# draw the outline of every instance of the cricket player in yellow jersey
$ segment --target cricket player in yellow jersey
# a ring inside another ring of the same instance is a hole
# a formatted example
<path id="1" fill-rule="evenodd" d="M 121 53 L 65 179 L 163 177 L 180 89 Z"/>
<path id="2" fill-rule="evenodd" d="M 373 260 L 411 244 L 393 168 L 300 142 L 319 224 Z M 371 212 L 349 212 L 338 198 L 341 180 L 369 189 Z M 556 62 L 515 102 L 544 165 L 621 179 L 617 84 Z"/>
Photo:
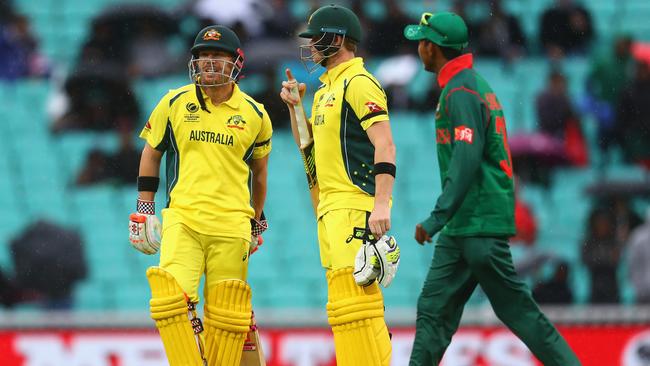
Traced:
<path id="1" fill-rule="evenodd" d="M 130 241 L 135 248 L 147 254 L 154 254 L 160 246 L 160 266 L 149 268 L 147 274 L 152 291 L 151 314 L 159 331 L 171 366 L 202 365 L 239 366 L 243 344 L 251 322 L 251 290 L 246 282 L 249 253 L 259 234 L 267 226 L 261 215 L 266 195 L 267 163 L 271 147 L 272 126 L 264 107 L 240 90 L 236 82 L 245 61 L 238 36 L 225 26 L 208 26 L 199 32 L 191 49 L 192 57 L 188 65 L 192 83 L 168 92 L 154 109 L 140 136 L 146 141 L 139 167 L 137 212 L 130 216 Z M 162 242 L 159 223 L 155 215 L 154 197 L 158 187 L 162 154 L 166 154 L 167 206 L 163 209 Z M 195 313 L 194 306 L 199 300 L 198 292 L 199 280 L 205 274 L 204 300 L 205 330 Z M 252 195 L 249 191 L 249 172 L 252 172 Z"/>
<path id="2" fill-rule="evenodd" d="M 322 84 L 315 93 L 309 124 L 313 137 L 317 181 L 320 189 L 317 212 L 318 222 L 318 236 L 322 266 L 326 269 L 328 288 L 327 316 L 334 335 L 337 364 L 341 366 L 376 365 L 389 365 L 391 356 L 391 343 L 384 317 L 383 296 L 376 282 L 360 285 L 353 275 L 356 255 L 369 238 L 380 238 L 391 229 L 390 203 L 395 173 L 395 151 L 389 121 L 386 95 L 378 82 L 364 67 L 363 59 L 355 57 L 356 45 L 361 39 L 361 27 L 357 16 L 347 8 L 335 5 L 320 7 L 311 15 L 306 30 L 300 36 L 311 40 L 304 48 L 308 54 L 305 58 L 326 69 L 320 78 Z M 293 88 L 298 87 L 301 98 L 306 90 L 305 84 L 298 84 L 287 69 L 288 80 L 283 82 L 280 96 L 289 107 L 292 124 L 296 125 L 296 112 L 293 107 L 300 102 L 296 95 L 290 94 Z M 400 254 L 392 238 L 394 253 Z"/>

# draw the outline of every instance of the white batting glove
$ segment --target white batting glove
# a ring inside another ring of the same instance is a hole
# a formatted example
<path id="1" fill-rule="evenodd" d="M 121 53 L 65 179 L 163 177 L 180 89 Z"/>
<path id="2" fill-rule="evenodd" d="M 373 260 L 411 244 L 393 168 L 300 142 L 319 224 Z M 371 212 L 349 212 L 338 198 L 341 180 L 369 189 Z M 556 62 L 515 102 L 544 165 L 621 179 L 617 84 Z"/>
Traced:
<path id="1" fill-rule="evenodd" d="M 385 235 L 375 242 L 371 241 L 365 242 L 360 248 L 355 258 L 355 264 L 353 276 L 357 285 L 362 286 L 367 286 L 371 284 L 376 280 L 385 288 L 389 287 L 396 274 L 400 260 L 400 250 L 394 237 Z"/>
<path id="2" fill-rule="evenodd" d="M 380 273 L 380 266 L 378 257 L 376 253 L 376 249 L 371 243 L 364 243 L 359 249 L 355 258 L 355 263 L 353 275 L 356 284 L 363 287 L 371 285 L 376 280 Z"/>
<path id="3" fill-rule="evenodd" d="M 390 236 L 384 235 L 377 242 L 373 244 L 380 266 L 380 272 L 376 280 L 385 288 L 389 287 L 397 272 L 401 258 L 400 249 L 394 237 Z"/>
<path id="4" fill-rule="evenodd" d="M 161 225 L 159 220 L 155 215 L 154 203 L 150 201 L 146 201 L 138 200 L 138 212 L 130 214 L 129 221 L 129 241 L 133 247 L 143 253 L 151 255 L 157 253 L 160 247 L 161 237 Z"/>

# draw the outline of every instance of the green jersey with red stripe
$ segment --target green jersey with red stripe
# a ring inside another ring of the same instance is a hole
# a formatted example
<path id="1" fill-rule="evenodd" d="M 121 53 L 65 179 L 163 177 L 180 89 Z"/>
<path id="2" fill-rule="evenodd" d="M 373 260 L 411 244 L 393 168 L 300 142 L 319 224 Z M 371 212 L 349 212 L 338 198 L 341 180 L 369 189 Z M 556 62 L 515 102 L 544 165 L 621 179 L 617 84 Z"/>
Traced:
<path id="1" fill-rule="evenodd" d="M 430 236 L 441 230 L 443 234 L 453 236 L 511 236 L 515 234 L 514 215 L 514 188 L 512 164 L 507 139 L 505 118 L 499 101 L 487 82 L 472 68 L 472 54 L 465 54 L 446 63 L 438 74 L 438 81 L 443 88 L 435 114 L 437 151 L 442 183 L 442 192 L 430 217 L 421 224 Z"/>

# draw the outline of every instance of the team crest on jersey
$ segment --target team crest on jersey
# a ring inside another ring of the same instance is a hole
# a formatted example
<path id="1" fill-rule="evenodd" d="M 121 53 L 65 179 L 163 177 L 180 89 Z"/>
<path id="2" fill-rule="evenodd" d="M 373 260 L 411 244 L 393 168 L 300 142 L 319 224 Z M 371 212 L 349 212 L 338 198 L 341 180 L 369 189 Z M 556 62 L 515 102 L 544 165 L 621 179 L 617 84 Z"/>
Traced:
<path id="1" fill-rule="evenodd" d="M 230 117 L 226 123 L 227 128 L 235 128 L 241 130 L 243 130 L 246 124 L 246 122 L 241 115 L 234 115 Z"/>
<path id="2" fill-rule="evenodd" d="M 370 111 L 370 113 L 379 112 L 384 110 L 383 108 L 376 103 L 371 101 L 369 101 L 365 103 L 365 105 Z"/>
<path id="3" fill-rule="evenodd" d="M 145 129 L 149 129 L 150 131 L 151 127 L 150 121 L 147 121 L 145 125 Z"/>
<path id="4" fill-rule="evenodd" d="M 329 107 L 333 106 L 333 103 L 335 100 L 334 94 L 330 94 L 325 103 L 324 107 Z"/>
<path id="5" fill-rule="evenodd" d="M 216 41 L 220 40 L 221 36 L 221 33 L 214 29 L 209 29 L 203 36 L 203 40 L 212 40 Z"/>
<path id="6" fill-rule="evenodd" d="M 473 129 L 470 128 L 463 125 L 456 127 L 454 130 L 455 141 L 462 141 L 471 144 L 473 143 Z"/>

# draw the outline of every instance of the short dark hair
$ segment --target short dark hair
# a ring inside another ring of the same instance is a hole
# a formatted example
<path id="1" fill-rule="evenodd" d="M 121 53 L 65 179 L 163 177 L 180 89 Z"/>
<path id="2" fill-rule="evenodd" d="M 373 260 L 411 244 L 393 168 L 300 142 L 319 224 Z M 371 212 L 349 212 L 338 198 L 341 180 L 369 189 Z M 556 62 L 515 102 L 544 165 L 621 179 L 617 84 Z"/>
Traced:
<path id="1" fill-rule="evenodd" d="M 344 38 L 343 45 L 342 45 L 346 50 L 357 53 L 356 52 L 357 50 L 357 42 L 349 38 Z"/>
<path id="2" fill-rule="evenodd" d="M 440 46 L 438 46 L 441 51 L 442 55 L 448 60 L 451 60 L 462 55 L 463 51 L 452 48 Z"/>

